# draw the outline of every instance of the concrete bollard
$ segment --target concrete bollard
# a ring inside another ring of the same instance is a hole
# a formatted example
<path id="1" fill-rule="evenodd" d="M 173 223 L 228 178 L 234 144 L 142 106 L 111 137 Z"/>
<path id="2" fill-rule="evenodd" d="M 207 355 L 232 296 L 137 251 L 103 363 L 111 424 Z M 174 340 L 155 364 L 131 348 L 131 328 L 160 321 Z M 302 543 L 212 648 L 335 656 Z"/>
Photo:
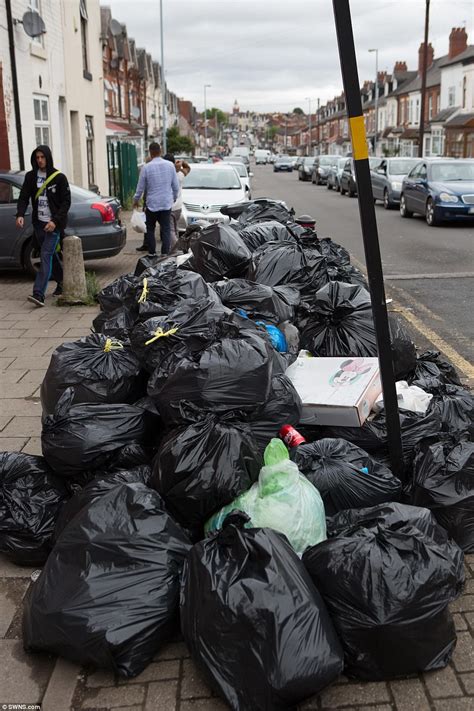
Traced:
<path id="1" fill-rule="evenodd" d="M 69 236 L 64 238 L 62 246 L 63 260 L 63 293 L 58 299 L 59 303 L 63 305 L 70 304 L 80 304 L 87 303 L 87 289 L 81 239 L 76 236 Z"/>

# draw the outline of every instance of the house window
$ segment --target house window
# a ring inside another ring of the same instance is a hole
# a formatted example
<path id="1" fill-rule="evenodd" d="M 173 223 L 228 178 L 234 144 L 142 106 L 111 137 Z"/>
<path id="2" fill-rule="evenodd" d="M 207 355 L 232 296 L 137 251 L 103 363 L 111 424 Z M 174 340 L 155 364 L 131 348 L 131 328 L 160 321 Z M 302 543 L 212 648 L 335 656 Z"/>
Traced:
<path id="1" fill-rule="evenodd" d="M 428 120 L 431 120 L 433 115 L 433 97 L 434 96 L 430 95 L 428 101 Z"/>
<path id="2" fill-rule="evenodd" d="M 83 76 L 88 79 L 92 79 L 89 69 L 88 46 L 87 36 L 88 28 L 88 17 L 86 4 L 86 0 L 80 0 L 80 14 L 81 36 L 82 55 L 83 67 Z"/>
<path id="3" fill-rule="evenodd" d="M 86 130 L 86 154 L 87 162 L 88 178 L 88 182 L 89 186 L 93 186 L 95 183 L 94 160 L 94 141 L 93 118 L 92 116 L 85 116 Z"/>
<path id="4" fill-rule="evenodd" d="M 413 105 L 411 100 L 409 100 L 408 105 L 408 123 L 411 124 L 412 124 L 413 114 Z"/>
<path id="5" fill-rule="evenodd" d="M 442 128 L 432 128 L 431 151 L 431 156 L 442 156 L 444 152 L 444 133 Z"/>
<path id="6" fill-rule="evenodd" d="M 455 106 L 455 86 L 451 86 L 448 90 L 448 107 L 452 107 Z"/>
<path id="7" fill-rule="evenodd" d="M 40 0 L 29 0 L 28 5 L 28 10 L 34 12 L 41 14 L 41 9 Z M 40 36 L 30 38 L 32 42 L 44 46 L 43 35 L 38 35 Z"/>
<path id="8" fill-rule="evenodd" d="M 40 95 L 34 95 L 33 98 L 35 139 L 37 145 L 46 145 L 50 146 L 50 131 L 49 108 L 49 102 L 48 97 Z"/>
<path id="9" fill-rule="evenodd" d="M 466 104 L 467 84 L 467 78 L 465 75 L 463 78 L 462 101 L 462 107 L 465 108 L 466 108 Z"/>
<path id="10" fill-rule="evenodd" d="M 415 110 L 414 123 L 419 125 L 420 121 L 420 100 L 418 97 L 415 101 Z"/>

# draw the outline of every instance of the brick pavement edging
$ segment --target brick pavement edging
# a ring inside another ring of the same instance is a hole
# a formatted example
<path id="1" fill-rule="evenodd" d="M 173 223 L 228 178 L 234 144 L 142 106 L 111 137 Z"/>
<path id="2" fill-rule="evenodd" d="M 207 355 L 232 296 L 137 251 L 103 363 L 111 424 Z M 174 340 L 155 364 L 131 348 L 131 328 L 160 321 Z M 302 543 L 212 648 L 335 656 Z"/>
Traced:
<path id="1" fill-rule="evenodd" d="M 22 600 L 30 581 L 32 570 L 14 566 L 0 557 L 0 703 L 33 703 L 43 700 L 43 711 L 221 711 L 228 707 L 211 693 L 193 664 L 183 642 L 177 641 L 166 645 L 143 673 L 133 680 L 117 680 L 107 672 L 90 670 L 47 655 L 25 655 L 21 643 L 21 614 Z M 23 274 L 0 276 L 0 450 L 19 450 L 40 455 L 41 408 L 39 402 L 39 387 L 53 350 L 61 342 L 87 334 L 97 309 L 93 307 L 58 308 L 52 301 L 40 312 L 25 301 L 31 285 Z M 474 711 L 474 555 L 466 556 L 467 581 L 465 593 L 452 607 L 459 638 L 452 662 L 445 670 L 402 681 L 370 683 L 351 682 L 343 677 L 317 697 L 309 700 L 300 706 L 301 711 L 340 709 L 368 711 Z M 141 241 L 129 231 L 129 240 L 123 253 L 114 259 L 87 263 L 86 268 L 94 270 L 102 285 L 134 268 L 137 258 L 135 248 Z M 33 694 L 39 698 L 18 698 L 18 694 L 23 696 Z"/>

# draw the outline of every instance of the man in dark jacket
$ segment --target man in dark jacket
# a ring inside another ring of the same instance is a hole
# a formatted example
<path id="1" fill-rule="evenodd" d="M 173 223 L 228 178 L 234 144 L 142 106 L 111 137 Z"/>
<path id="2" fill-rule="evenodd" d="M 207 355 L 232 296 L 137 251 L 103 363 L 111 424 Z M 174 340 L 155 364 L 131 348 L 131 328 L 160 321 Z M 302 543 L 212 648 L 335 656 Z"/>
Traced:
<path id="1" fill-rule="evenodd" d="M 67 224 L 67 216 L 71 203 L 71 195 L 68 181 L 65 175 L 54 167 L 50 148 L 45 145 L 39 145 L 33 152 L 31 156 L 32 170 L 26 173 L 24 181 L 17 204 L 16 226 L 20 228 L 24 227 L 24 216 L 30 201 L 32 205 L 32 222 L 36 240 L 40 248 L 41 261 L 39 271 L 35 279 L 32 296 L 27 299 L 38 306 L 44 306 L 46 289 L 51 275 L 59 283 L 54 294 L 58 295 L 62 293 L 62 266 L 59 255 L 59 245 L 61 237 Z"/>

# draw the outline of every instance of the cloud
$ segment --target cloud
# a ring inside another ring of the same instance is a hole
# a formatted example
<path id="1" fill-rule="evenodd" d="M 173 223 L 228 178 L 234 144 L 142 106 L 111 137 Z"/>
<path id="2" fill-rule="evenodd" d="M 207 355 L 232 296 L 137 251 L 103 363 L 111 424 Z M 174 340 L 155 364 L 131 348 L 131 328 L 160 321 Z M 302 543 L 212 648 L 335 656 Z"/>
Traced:
<path id="1" fill-rule="evenodd" d="M 179 96 L 192 100 L 200 111 L 203 107 L 203 84 L 212 84 L 207 91 L 207 103 L 229 111 L 236 97 L 242 110 L 270 111 L 275 110 L 287 111 L 299 104 L 306 112 L 308 104 L 304 97 L 312 97 L 314 107 L 318 96 L 322 102 L 341 92 L 342 84 L 331 0 L 240 0 L 236 3 L 225 0 L 163 0 L 165 69 L 168 86 Z M 374 55 L 367 52 L 373 47 L 379 48 L 379 69 L 391 71 L 396 60 L 406 60 L 410 69 L 417 69 L 419 44 L 423 39 L 425 0 L 352 0 L 351 7 L 360 81 L 375 75 Z M 114 17 L 127 25 L 128 35 L 160 61 L 160 31 L 159 0 L 108 0 Z M 465 25 L 470 35 L 473 29 L 472 0 L 431 0 L 430 40 L 435 48 L 435 57 L 447 53 L 451 27 Z"/>

